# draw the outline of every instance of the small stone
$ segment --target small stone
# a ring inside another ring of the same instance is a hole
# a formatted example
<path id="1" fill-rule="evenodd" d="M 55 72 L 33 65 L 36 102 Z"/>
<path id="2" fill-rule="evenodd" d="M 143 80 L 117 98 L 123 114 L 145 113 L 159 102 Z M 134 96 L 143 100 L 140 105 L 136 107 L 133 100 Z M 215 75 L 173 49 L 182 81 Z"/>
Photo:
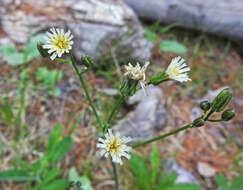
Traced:
<path id="1" fill-rule="evenodd" d="M 174 161 L 170 160 L 166 160 L 163 164 L 163 168 L 165 168 L 166 172 L 169 173 L 176 172 L 178 175 L 177 180 L 176 178 L 176 183 L 197 183 L 197 180 L 195 176 L 188 171 L 181 167 Z"/>
<path id="2" fill-rule="evenodd" d="M 151 138 L 157 134 L 155 133 L 164 126 L 166 117 L 165 102 L 165 98 L 163 92 L 160 87 L 154 86 L 149 86 L 146 88 L 148 96 L 144 94 L 143 90 L 138 91 L 135 95 L 130 98 L 129 102 L 137 103 L 134 110 L 127 114 L 125 118 L 121 120 L 114 126 L 114 130 L 118 131 L 122 134 L 120 135 L 129 136 L 132 138 L 133 142 L 138 141 L 147 140 L 145 139 Z"/>
<path id="3" fill-rule="evenodd" d="M 216 175 L 216 170 L 208 164 L 204 162 L 198 162 L 197 165 L 197 169 L 201 176 L 202 175 L 204 177 L 208 178 L 212 177 Z"/>

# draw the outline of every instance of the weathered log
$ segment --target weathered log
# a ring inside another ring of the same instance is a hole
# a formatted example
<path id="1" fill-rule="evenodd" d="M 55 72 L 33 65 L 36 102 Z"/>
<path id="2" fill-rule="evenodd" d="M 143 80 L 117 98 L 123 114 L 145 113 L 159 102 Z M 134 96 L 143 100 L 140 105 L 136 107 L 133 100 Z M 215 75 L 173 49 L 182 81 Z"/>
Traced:
<path id="1" fill-rule="evenodd" d="M 48 30 L 51 26 L 62 27 L 66 27 L 70 29 L 74 35 L 74 55 L 78 58 L 84 54 L 97 58 L 106 54 L 111 50 L 113 55 L 117 60 L 121 60 L 120 58 L 128 57 L 136 59 L 149 59 L 152 46 L 143 36 L 143 29 L 132 9 L 122 1 L 104 0 L 43 0 L 39 1 L 33 0 L 23 0 L 19 1 L 9 0 L 3 0 L 0 9 L 0 21 L 3 29 L 8 36 L 13 42 L 22 44 L 26 43 L 29 37 L 34 34 Z M 116 44 L 119 40 L 119 45 Z"/>
<path id="2" fill-rule="evenodd" d="M 177 0 L 125 0 L 128 5 L 132 7 L 139 16 L 144 17 L 155 20 L 160 20 L 165 23 L 177 23 L 186 28 L 196 29 L 211 33 L 222 36 L 226 36 L 231 38 L 243 40 L 243 1 L 241 0 Z"/>

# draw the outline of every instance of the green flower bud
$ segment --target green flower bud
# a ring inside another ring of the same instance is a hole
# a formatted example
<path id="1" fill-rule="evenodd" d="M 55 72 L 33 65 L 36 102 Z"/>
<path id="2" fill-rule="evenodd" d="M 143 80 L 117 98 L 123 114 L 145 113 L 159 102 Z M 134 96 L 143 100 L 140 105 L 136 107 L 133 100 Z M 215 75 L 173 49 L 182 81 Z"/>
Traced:
<path id="1" fill-rule="evenodd" d="M 232 109 L 228 109 L 226 110 L 222 113 L 221 118 L 223 121 L 228 121 L 232 119 L 235 115 L 235 111 Z"/>
<path id="2" fill-rule="evenodd" d="M 192 126 L 199 127 L 203 126 L 205 122 L 203 118 L 200 117 L 200 118 L 195 119 L 192 124 L 194 125 Z"/>
<path id="3" fill-rule="evenodd" d="M 88 56 L 86 55 L 84 56 L 82 56 L 81 59 L 81 64 L 85 65 L 88 69 L 89 68 L 93 66 L 94 64 L 93 60 Z"/>
<path id="4" fill-rule="evenodd" d="M 232 98 L 232 93 L 229 88 L 225 88 L 227 89 L 222 90 L 213 101 L 212 104 L 212 110 L 218 112 L 222 111 L 228 104 Z"/>
<path id="5" fill-rule="evenodd" d="M 136 87 L 138 83 L 138 81 L 131 79 L 126 78 L 123 82 L 120 88 L 120 91 L 122 95 L 123 96 L 125 97 L 134 95 L 136 91 Z"/>
<path id="6" fill-rule="evenodd" d="M 205 111 L 208 111 L 209 110 L 211 105 L 210 106 L 210 102 L 206 100 L 207 101 L 204 101 L 200 102 L 200 108 Z"/>
<path id="7" fill-rule="evenodd" d="M 37 48 L 39 52 L 42 57 L 49 58 L 50 56 L 49 52 L 48 54 L 48 49 L 44 49 L 43 47 L 44 43 L 38 42 L 37 44 Z"/>
<path id="8" fill-rule="evenodd" d="M 157 73 L 151 76 L 149 83 L 149 84 L 158 85 L 164 81 L 169 80 L 169 78 L 167 74 L 163 72 L 158 72 L 160 73 Z"/>

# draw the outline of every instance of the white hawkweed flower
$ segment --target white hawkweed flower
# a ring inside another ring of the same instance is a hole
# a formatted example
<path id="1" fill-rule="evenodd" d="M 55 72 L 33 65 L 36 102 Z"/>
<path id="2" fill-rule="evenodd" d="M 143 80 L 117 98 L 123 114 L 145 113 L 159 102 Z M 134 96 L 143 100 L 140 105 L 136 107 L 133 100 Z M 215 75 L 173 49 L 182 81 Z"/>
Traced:
<path id="1" fill-rule="evenodd" d="M 73 40 L 72 42 L 73 36 L 70 30 L 67 32 L 65 34 L 63 29 L 58 29 L 52 28 L 49 30 L 53 33 L 47 32 L 46 35 L 47 33 L 46 40 L 47 44 L 43 45 L 44 50 L 45 49 L 49 49 L 47 53 L 52 54 L 50 58 L 50 59 L 54 60 L 57 56 L 60 57 L 61 57 L 63 53 L 69 53 L 69 49 L 70 51 L 72 48 Z"/>
<path id="2" fill-rule="evenodd" d="M 147 61 L 144 65 L 144 66 L 141 67 L 139 63 L 136 64 L 136 66 L 134 66 L 130 63 L 127 63 L 129 64 L 125 66 L 126 71 L 124 75 L 128 76 L 129 78 L 134 80 L 139 81 L 140 84 L 142 88 L 145 92 L 146 95 L 145 86 L 146 80 L 146 76 L 145 72 L 147 68 L 150 63 L 148 62 Z"/>
<path id="3" fill-rule="evenodd" d="M 185 60 L 179 56 L 174 58 L 173 58 L 171 62 L 166 71 L 166 74 L 168 74 L 169 78 L 176 80 L 180 82 L 183 82 L 190 81 L 192 80 L 188 77 L 187 72 L 191 70 L 189 69 L 191 68 L 187 67 L 186 63 L 184 63 Z"/>
<path id="4" fill-rule="evenodd" d="M 114 135 L 112 134 L 112 130 L 110 129 L 108 129 L 108 133 L 105 134 L 105 138 L 99 138 L 98 141 L 101 142 L 97 144 L 97 148 L 103 149 L 100 152 L 101 156 L 105 156 L 107 159 L 109 155 L 111 157 L 113 162 L 118 163 L 121 165 L 123 164 L 121 157 L 123 156 L 127 158 L 128 159 L 130 159 L 130 155 L 128 154 L 131 149 L 131 147 L 125 144 L 131 141 L 131 138 L 127 137 L 120 137 L 120 135 L 121 134 L 117 133 Z"/>

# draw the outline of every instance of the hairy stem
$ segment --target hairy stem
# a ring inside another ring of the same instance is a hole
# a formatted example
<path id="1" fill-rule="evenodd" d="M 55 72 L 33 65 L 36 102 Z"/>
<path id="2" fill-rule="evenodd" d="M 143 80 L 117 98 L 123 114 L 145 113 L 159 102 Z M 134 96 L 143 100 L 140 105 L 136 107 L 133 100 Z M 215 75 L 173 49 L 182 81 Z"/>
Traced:
<path id="1" fill-rule="evenodd" d="M 81 72 L 79 70 L 76 65 L 76 62 L 73 56 L 71 54 L 71 59 L 72 65 L 76 73 L 79 77 L 79 79 L 83 88 L 87 99 L 90 105 L 93 112 L 94 113 L 98 123 L 99 123 L 99 124 L 102 129 L 103 125 L 103 121 L 99 115 L 98 114 L 91 98 L 88 92 L 88 91 L 85 81 L 82 76 Z"/>
<path id="2" fill-rule="evenodd" d="M 172 135 L 176 134 L 181 131 L 185 130 L 189 128 L 191 128 L 194 126 L 191 124 L 189 124 L 187 125 L 175 130 L 160 136 L 153 138 L 143 142 L 140 142 L 132 146 L 132 148 L 136 148 L 141 146 L 144 145 L 148 144 L 155 141 L 160 140 Z"/>

